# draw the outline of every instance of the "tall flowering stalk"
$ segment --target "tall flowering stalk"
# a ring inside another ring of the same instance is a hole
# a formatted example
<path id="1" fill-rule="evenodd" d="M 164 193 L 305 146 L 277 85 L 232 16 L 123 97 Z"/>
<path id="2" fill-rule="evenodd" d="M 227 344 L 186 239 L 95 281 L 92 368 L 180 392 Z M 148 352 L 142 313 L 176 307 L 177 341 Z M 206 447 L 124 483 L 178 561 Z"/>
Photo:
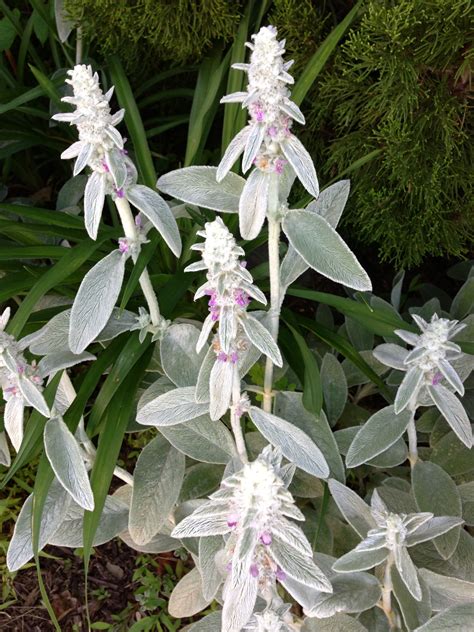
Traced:
<path id="1" fill-rule="evenodd" d="M 97 73 L 93 73 L 91 66 L 79 65 L 68 71 L 69 78 L 65 81 L 72 87 L 73 95 L 62 97 L 64 102 L 75 106 L 75 111 L 55 114 L 53 119 L 75 125 L 80 138 L 61 154 L 62 159 L 76 159 L 73 172 L 76 176 L 86 167 L 90 169 L 84 193 L 84 216 L 86 229 L 91 239 L 96 239 L 106 196 L 110 196 L 115 203 L 126 236 L 119 243 L 119 252 L 137 260 L 143 241 L 142 232 L 131 211 L 130 204 L 136 207 L 160 233 L 174 254 L 179 257 L 181 250 L 181 240 L 176 222 L 168 205 L 156 192 L 147 187 L 137 184 L 137 171 L 124 146 L 124 140 L 116 127 L 123 119 L 124 109 L 112 114 L 109 103 L 113 93 L 113 86 L 105 95 L 101 89 Z M 140 276 L 140 284 L 147 302 L 152 325 L 158 329 L 162 327 L 159 305 L 146 268 Z M 71 347 L 76 353 L 82 351 L 92 339 L 90 334 L 77 339 L 72 325 L 71 334 Z M 116 256 L 100 270 L 102 279 L 110 269 L 117 278 L 124 266 Z M 99 324 L 103 327 L 114 304 L 103 311 Z M 120 286 L 112 296 L 116 300 Z M 93 275 L 94 283 L 97 283 L 97 275 Z M 73 309 L 73 321 L 76 316 Z"/>
<path id="2" fill-rule="evenodd" d="M 270 287 L 269 329 L 275 341 L 278 337 L 280 308 L 287 286 L 309 266 L 333 280 L 359 290 L 371 290 L 370 280 L 353 254 L 334 229 L 341 212 L 341 197 L 330 211 L 328 203 L 320 207 L 311 205 L 305 210 L 288 210 L 288 197 L 295 176 L 313 197 L 319 197 L 319 187 L 315 168 L 310 155 L 292 131 L 293 121 L 304 124 L 305 119 L 298 107 L 292 102 L 289 87 L 294 82 L 288 71 L 292 63 L 283 61 L 284 41 L 278 41 L 276 28 L 263 26 L 247 45 L 251 49 L 250 64 L 235 63 L 233 68 L 245 71 L 248 76 L 247 90 L 229 95 L 222 99 L 223 103 L 241 102 L 250 114 L 249 122 L 230 143 L 217 169 L 206 167 L 191 167 L 174 171 L 158 179 L 158 187 L 165 192 L 187 202 L 223 212 L 238 211 L 241 237 L 254 240 L 260 232 L 266 219 L 268 223 L 268 243 Z M 265 370 L 263 407 L 266 412 L 271 412 L 273 393 L 273 361 L 268 357 Z M 290 243 L 287 258 L 289 271 L 283 283 L 279 255 L 280 234 L 282 228 Z M 242 153 L 242 168 L 245 173 L 254 167 L 246 181 L 229 171 Z M 217 180 L 213 184 L 210 180 L 211 171 Z"/>
<path id="3" fill-rule="evenodd" d="M 205 239 L 204 243 L 192 245 L 192 249 L 201 252 L 202 259 L 186 268 L 187 271 L 207 270 L 207 281 L 195 292 L 195 300 L 208 295 L 209 314 L 205 320 L 196 348 L 198 352 L 202 349 L 215 325 L 219 327 L 212 343 L 211 352 L 214 356 L 209 377 L 210 413 L 212 419 L 219 419 L 231 407 L 231 421 L 241 459 L 246 460 L 246 453 L 240 427 L 240 417 L 248 409 L 246 396 L 241 396 L 240 381 L 240 371 L 253 344 L 281 367 L 282 361 L 280 351 L 265 327 L 246 310 L 252 298 L 266 305 L 266 297 L 253 283 L 252 276 L 240 259 L 245 253 L 236 243 L 234 238 L 221 219 L 217 218 L 214 222 L 206 223 L 205 230 L 196 233 Z"/>

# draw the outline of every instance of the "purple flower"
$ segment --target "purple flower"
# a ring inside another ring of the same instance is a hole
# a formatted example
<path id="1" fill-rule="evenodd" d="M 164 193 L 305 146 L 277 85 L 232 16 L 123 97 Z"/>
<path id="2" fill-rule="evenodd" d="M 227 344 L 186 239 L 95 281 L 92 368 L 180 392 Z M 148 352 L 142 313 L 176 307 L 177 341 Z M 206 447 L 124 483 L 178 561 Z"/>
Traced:
<path id="1" fill-rule="evenodd" d="M 272 537 L 270 533 L 266 531 L 260 535 L 260 542 L 266 546 L 270 545 L 272 542 Z"/>
<path id="2" fill-rule="evenodd" d="M 259 576 L 259 572 L 258 567 L 256 564 L 252 564 L 250 567 L 250 573 L 252 577 L 256 578 Z"/>
<path id="3" fill-rule="evenodd" d="M 227 354 L 225 352 L 221 351 L 217 356 L 217 360 L 222 362 L 226 362 L 228 358 Z"/>
<path id="4" fill-rule="evenodd" d="M 278 579 L 280 581 L 284 581 L 286 578 L 286 574 L 279 566 L 276 572 L 276 579 Z"/>
<path id="5" fill-rule="evenodd" d="M 227 519 L 227 525 L 231 528 L 235 527 L 238 523 L 238 515 L 235 513 L 230 513 Z"/>
<path id="6" fill-rule="evenodd" d="M 126 254 L 129 253 L 130 248 L 128 242 L 129 241 L 125 238 L 119 238 L 118 242 L 119 244 L 119 250 L 122 254 Z"/>
<path id="7" fill-rule="evenodd" d="M 118 198 L 124 198 L 124 192 L 123 188 L 118 188 L 120 189 L 115 189 L 115 192 Z"/>
<path id="8" fill-rule="evenodd" d="M 432 381 L 432 385 L 435 386 L 439 384 L 442 380 L 443 377 L 441 373 L 439 372 L 438 372 L 433 376 Z"/>

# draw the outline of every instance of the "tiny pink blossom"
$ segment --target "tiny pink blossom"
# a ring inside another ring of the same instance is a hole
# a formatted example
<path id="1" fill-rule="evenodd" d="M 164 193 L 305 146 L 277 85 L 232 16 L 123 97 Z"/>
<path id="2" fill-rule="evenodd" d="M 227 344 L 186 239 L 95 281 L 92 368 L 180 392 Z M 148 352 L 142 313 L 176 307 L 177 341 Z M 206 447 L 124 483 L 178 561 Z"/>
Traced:
<path id="1" fill-rule="evenodd" d="M 228 359 L 230 359 L 231 363 L 235 364 L 236 363 L 238 362 L 238 355 L 235 351 L 231 353 L 229 357 L 228 355 Z"/>
<path id="2" fill-rule="evenodd" d="M 277 127 L 272 125 L 272 126 L 269 127 L 267 131 L 270 136 L 273 137 L 277 136 L 278 132 L 278 131 Z"/>
<path id="3" fill-rule="evenodd" d="M 270 533 L 268 532 L 264 532 L 260 535 L 260 539 L 261 543 L 267 546 L 271 544 L 272 542 L 272 537 Z"/>
<path id="4" fill-rule="evenodd" d="M 441 373 L 439 372 L 437 372 L 432 379 L 432 385 L 435 386 L 439 384 L 442 380 L 443 377 Z"/>
<path id="5" fill-rule="evenodd" d="M 217 360 L 222 362 L 226 362 L 228 358 L 227 354 L 225 352 L 221 351 L 217 356 Z"/>
<path id="6" fill-rule="evenodd" d="M 118 242 L 119 244 L 119 250 L 122 254 L 126 254 L 129 252 L 130 248 L 128 242 L 126 238 L 119 238 Z"/>
<path id="7" fill-rule="evenodd" d="M 250 567 L 250 573 L 252 577 L 256 578 L 259 576 L 259 572 L 258 568 L 256 564 L 252 564 Z"/>
<path id="8" fill-rule="evenodd" d="M 235 527 L 238 523 L 238 515 L 235 513 L 231 513 L 227 518 L 227 525 L 231 528 Z"/>
<path id="9" fill-rule="evenodd" d="M 279 158 L 274 162 L 275 172 L 279 175 L 281 175 L 283 172 L 286 161 L 280 158 Z"/>
<path id="10" fill-rule="evenodd" d="M 106 172 L 109 173 L 110 171 L 109 167 L 105 160 L 102 160 L 102 165 Z"/>
<path id="11" fill-rule="evenodd" d="M 284 581 L 286 578 L 286 573 L 280 568 L 278 568 L 276 572 L 276 579 L 278 579 L 280 581 Z"/>
<path id="12" fill-rule="evenodd" d="M 124 192 L 123 188 L 118 188 L 120 189 L 115 189 L 115 192 L 118 198 L 124 198 Z"/>

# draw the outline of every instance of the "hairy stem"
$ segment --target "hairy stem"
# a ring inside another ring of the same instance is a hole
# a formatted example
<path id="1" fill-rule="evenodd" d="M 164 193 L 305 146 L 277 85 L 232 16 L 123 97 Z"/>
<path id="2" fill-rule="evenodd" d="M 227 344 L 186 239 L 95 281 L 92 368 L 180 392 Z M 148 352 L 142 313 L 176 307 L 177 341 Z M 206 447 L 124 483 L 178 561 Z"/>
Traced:
<path id="1" fill-rule="evenodd" d="M 270 288 L 270 307 L 269 311 L 270 323 L 270 331 L 276 343 L 277 342 L 279 329 L 280 305 L 280 271 L 279 252 L 280 230 L 280 220 L 277 215 L 279 203 L 278 194 L 278 180 L 276 174 L 272 174 L 269 190 L 269 197 L 267 217 L 268 219 L 268 242 L 269 264 Z M 266 412 L 272 412 L 273 380 L 273 362 L 267 357 L 266 362 L 264 380 L 264 385 L 263 408 Z"/>
<path id="2" fill-rule="evenodd" d="M 157 298 L 153 289 L 147 269 L 145 268 L 140 277 L 139 282 L 148 305 L 151 321 L 153 325 L 158 325 L 160 318 L 160 312 Z M 137 240 L 138 235 L 132 212 L 128 201 L 124 198 L 117 198 L 115 202 L 121 221 L 126 238 L 132 240 Z M 136 263 L 136 256 L 133 258 Z"/>
<path id="3" fill-rule="evenodd" d="M 407 428 L 408 439 L 409 445 L 409 461 L 412 469 L 420 457 L 418 457 L 417 440 L 417 435 L 415 421 L 415 413 L 416 409 L 414 406 L 410 406 L 411 416 L 410 421 Z"/>
<path id="4" fill-rule="evenodd" d="M 384 574 L 384 581 L 382 589 L 382 608 L 387 618 L 391 630 L 396 629 L 396 624 L 394 612 L 393 613 L 391 602 L 391 594 L 393 589 L 391 575 L 391 569 L 394 562 L 392 552 L 386 562 Z"/>
<path id="5" fill-rule="evenodd" d="M 81 64 L 82 60 L 83 52 L 83 42 L 82 29 L 79 25 L 76 30 L 76 46 L 75 61 L 76 65 Z"/>
<path id="6" fill-rule="evenodd" d="M 248 457 L 241 425 L 239 406 L 241 397 L 240 384 L 240 379 L 237 365 L 235 365 L 233 375 L 232 400 L 232 405 L 230 411 L 231 426 L 236 444 L 238 454 L 243 463 L 248 463 Z"/>

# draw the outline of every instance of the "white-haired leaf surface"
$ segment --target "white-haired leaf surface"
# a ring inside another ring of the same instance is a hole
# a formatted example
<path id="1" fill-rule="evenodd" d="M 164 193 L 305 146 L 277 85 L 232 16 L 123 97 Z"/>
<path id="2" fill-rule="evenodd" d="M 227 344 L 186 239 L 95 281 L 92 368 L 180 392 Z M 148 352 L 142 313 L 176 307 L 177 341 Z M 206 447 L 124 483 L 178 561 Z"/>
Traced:
<path id="1" fill-rule="evenodd" d="M 308 435 L 294 425 L 283 419 L 272 414 L 266 412 L 252 405 L 250 412 L 250 416 L 253 422 L 264 437 L 273 445 L 280 448 L 284 456 L 298 467 L 303 470 L 319 478 L 327 478 L 330 472 L 327 462 L 319 448 L 315 445 Z"/>
<path id="2" fill-rule="evenodd" d="M 242 326 L 247 336 L 254 346 L 260 351 L 272 360 L 273 363 L 279 367 L 282 367 L 282 359 L 280 351 L 270 332 L 266 328 L 266 327 L 255 318 L 248 313 L 241 321 Z"/>
<path id="3" fill-rule="evenodd" d="M 127 188 L 126 195 L 130 203 L 142 212 L 144 216 L 148 219 L 163 238 L 168 246 L 176 257 L 180 256 L 182 247 L 180 233 L 175 219 L 170 208 L 163 198 L 155 191 L 143 185 L 137 184 Z"/>
<path id="4" fill-rule="evenodd" d="M 419 510 L 430 512 L 436 516 L 449 516 L 462 518 L 462 504 L 459 492 L 456 485 L 450 476 L 437 464 L 426 461 L 418 461 L 412 471 L 412 486 L 416 504 Z M 458 545 L 461 527 L 459 526 L 433 540 L 434 545 L 443 559 L 449 559 Z"/>
<path id="5" fill-rule="evenodd" d="M 336 480 L 332 479 L 329 482 L 329 488 L 332 496 L 342 514 L 357 533 L 363 538 L 365 538 L 369 530 L 376 528 L 376 524 L 369 507 L 355 492 Z"/>
<path id="6" fill-rule="evenodd" d="M 185 467 L 185 458 L 183 454 L 170 445 L 166 439 L 159 435 L 148 444 L 139 455 L 134 472 L 134 482 L 130 509 L 129 532 L 134 541 L 140 544 L 146 544 L 155 536 L 166 521 L 179 496 L 184 475 Z"/>
<path id="7" fill-rule="evenodd" d="M 95 240 L 97 236 L 98 228 L 100 221 L 105 200 L 105 175 L 101 174 L 97 172 L 93 172 L 89 177 L 85 186 L 84 199 L 84 216 L 86 229 L 90 237 Z"/>
<path id="8" fill-rule="evenodd" d="M 138 412 L 137 417 L 137 422 L 144 425 L 157 426 L 168 426 L 182 423 L 198 417 L 208 412 L 209 407 L 209 403 L 197 403 L 195 399 L 195 387 L 181 387 L 167 392 L 144 405 Z"/>
<path id="9" fill-rule="evenodd" d="M 370 291 L 372 287 L 369 277 L 357 260 L 355 256 L 342 239 L 326 220 L 317 214 L 304 210 L 295 210 L 289 212 L 284 219 L 282 225 L 284 231 L 292 245 L 308 265 L 331 280 L 357 290 Z"/>
<path id="10" fill-rule="evenodd" d="M 358 431 L 349 448 L 346 459 L 346 466 L 350 468 L 366 463 L 378 455 L 384 452 L 398 440 L 403 435 L 411 419 L 411 412 L 406 409 L 397 415 L 395 414 L 393 406 L 388 406 L 378 411 L 373 415 L 369 419 Z"/>
<path id="11" fill-rule="evenodd" d="M 160 352 L 161 364 L 166 375 L 176 386 L 181 387 L 192 386 L 196 384 L 200 368 L 208 348 L 207 344 L 201 349 L 199 353 L 196 353 L 196 346 L 200 332 L 194 325 L 183 323 L 171 325 L 166 331 L 160 343 Z"/>
<path id="12" fill-rule="evenodd" d="M 258 169 L 254 169 L 248 178 L 243 189 L 240 199 L 239 206 L 239 221 L 240 233 L 243 239 L 248 240 L 254 239 L 259 235 L 265 219 L 268 205 L 268 200 L 270 180 L 270 175 Z"/>
<path id="13" fill-rule="evenodd" d="M 15 524 L 14 532 L 7 553 L 7 566 L 10 572 L 18 570 L 33 557 L 32 532 L 32 518 L 33 498 L 31 494 L 25 501 Z M 57 480 L 53 480 L 46 499 L 42 514 L 38 550 L 42 549 L 51 539 L 66 515 L 71 502 L 71 497 Z"/>
<path id="14" fill-rule="evenodd" d="M 111 315 L 119 295 L 123 280 L 124 274 L 126 257 L 118 250 L 114 250 L 91 269 L 85 276 L 80 286 L 71 311 L 69 333 L 69 343 L 72 353 L 82 353 L 91 342 L 98 336 L 105 326 Z"/>
<path id="15" fill-rule="evenodd" d="M 209 604 L 210 600 L 206 599 L 203 594 L 201 577 L 197 568 L 194 568 L 181 579 L 175 587 L 171 595 L 168 606 L 168 610 L 170 615 L 176 618 L 190 617 L 196 614 L 202 610 Z"/>
<path id="16" fill-rule="evenodd" d="M 195 419 L 182 424 L 160 427 L 160 431 L 174 447 L 195 460 L 208 463 L 225 464 L 235 455 L 235 448 L 232 436 L 224 424 L 218 421 L 214 421 L 207 415 L 203 415 Z"/>
<path id="17" fill-rule="evenodd" d="M 94 499 L 86 467 L 77 441 L 61 417 L 55 417 L 48 420 L 44 429 L 44 442 L 46 455 L 57 478 L 78 505 L 91 512 L 94 508 Z"/>
<path id="18" fill-rule="evenodd" d="M 216 167 L 198 166 L 193 166 L 172 171 L 160 177 L 157 183 L 159 189 L 169 195 L 184 202 L 217 211 L 226 212 L 238 212 L 240 196 L 245 184 L 245 179 L 232 172 L 228 173 L 219 183 L 216 179 L 217 171 Z"/>

